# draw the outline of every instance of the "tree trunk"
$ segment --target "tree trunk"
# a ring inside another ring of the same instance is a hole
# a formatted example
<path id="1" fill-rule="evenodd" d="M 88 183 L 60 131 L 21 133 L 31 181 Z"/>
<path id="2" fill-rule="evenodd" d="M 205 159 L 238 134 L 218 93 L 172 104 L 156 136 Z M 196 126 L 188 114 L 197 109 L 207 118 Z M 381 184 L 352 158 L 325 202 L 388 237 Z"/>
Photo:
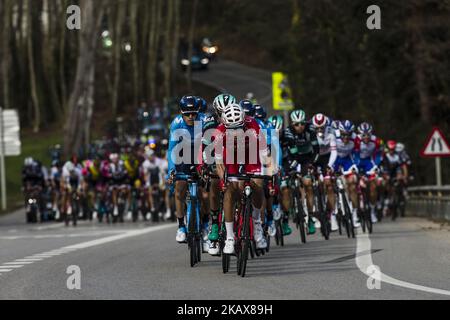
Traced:
<path id="1" fill-rule="evenodd" d="M 3 89 L 3 108 L 10 109 L 9 79 L 10 53 L 9 43 L 10 35 L 11 6 L 12 6 L 11 0 L 4 0 L 2 8 L 3 22 L 3 27 L 2 34 L 1 38 L 3 39 L 1 43 L 1 55 L 0 55 L 2 63 L 1 64 L 2 77 Z"/>
<path id="2" fill-rule="evenodd" d="M 133 100 L 134 106 L 138 106 L 138 101 L 140 94 L 140 87 L 139 80 L 140 76 L 139 61 L 138 31 L 137 24 L 138 26 L 139 20 L 137 19 L 139 7 L 139 3 L 138 0 L 132 0 L 130 4 L 130 25 L 131 23 L 130 29 L 131 37 L 132 55 L 132 59 L 133 91 Z"/>
<path id="3" fill-rule="evenodd" d="M 156 84 L 158 49 L 159 45 L 160 29 L 160 24 L 163 5 L 161 0 L 152 0 L 152 6 L 150 7 L 151 13 L 151 23 L 149 35 L 149 40 L 148 73 L 149 91 L 150 95 L 149 100 L 156 100 Z"/>
<path id="4" fill-rule="evenodd" d="M 81 0 L 83 28 L 81 29 L 77 68 L 74 86 L 68 104 L 68 115 L 65 128 L 64 153 L 67 158 L 73 154 L 78 152 L 82 146 L 87 144 L 89 140 L 89 131 L 94 102 L 94 96 L 95 54 L 98 41 L 98 33 L 100 29 L 100 24 L 103 13 L 103 9 L 104 5 L 103 1 L 99 1 L 85 0 Z M 100 8 L 96 13 L 95 7 Z"/>
<path id="5" fill-rule="evenodd" d="M 173 95 L 178 95 L 177 88 L 177 78 L 176 78 L 179 67 L 179 57 L 178 53 L 179 49 L 180 33 L 180 27 L 181 21 L 180 23 L 181 18 L 180 14 L 181 0 L 175 0 L 174 7 L 174 30 L 172 50 L 171 57 L 172 55 L 172 79 L 171 90 Z"/>
<path id="6" fill-rule="evenodd" d="M 169 98 L 171 96 L 171 92 L 172 62 L 171 64 L 172 56 L 172 48 L 173 38 L 172 29 L 174 10 L 174 0 L 166 0 L 167 6 L 166 26 L 165 33 L 165 42 L 163 55 L 164 57 L 164 93 L 166 98 Z"/>
<path id="7" fill-rule="evenodd" d="M 194 0 L 193 3 L 192 11 L 192 15 L 189 33 L 189 42 L 188 57 L 189 61 L 191 61 L 193 53 L 193 45 L 195 33 L 196 21 L 196 17 L 198 4 L 198 0 Z M 186 75 L 187 79 L 187 83 L 188 91 L 192 93 L 192 66 L 191 62 L 188 66 Z"/>
<path id="8" fill-rule="evenodd" d="M 122 42 L 123 26 L 126 14 L 126 1 L 120 0 L 117 5 L 117 14 L 116 18 L 114 34 L 113 38 L 114 44 L 114 52 L 113 56 L 114 66 L 113 94 L 112 95 L 112 114 L 115 119 L 118 112 L 119 94 L 119 88 L 121 76 L 121 56 Z"/>
<path id="9" fill-rule="evenodd" d="M 33 131 L 34 133 L 38 133 L 40 129 L 41 115 L 38 95 L 37 88 L 36 75 L 34 61 L 35 61 L 34 56 L 32 30 L 33 32 L 32 23 L 33 25 L 32 12 L 33 11 L 32 4 L 33 0 L 29 0 L 27 3 L 27 47 L 29 67 L 30 84 L 31 90 L 32 107 L 34 112 Z"/>

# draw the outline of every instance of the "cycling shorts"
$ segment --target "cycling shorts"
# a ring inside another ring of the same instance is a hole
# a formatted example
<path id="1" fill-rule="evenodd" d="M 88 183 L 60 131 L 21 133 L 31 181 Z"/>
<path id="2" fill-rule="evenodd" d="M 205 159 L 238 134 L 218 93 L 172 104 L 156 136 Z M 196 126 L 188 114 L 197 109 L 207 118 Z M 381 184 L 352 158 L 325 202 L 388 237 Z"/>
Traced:
<path id="1" fill-rule="evenodd" d="M 377 167 L 371 158 L 366 158 L 368 159 L 361 159 L 359 164 L 358 167 L 359 172 L 368 176 L 374 174 Z"/>
<path id="2" fill-rule="evenodd" d="M 357 167 L 352 159 L 353 158 L 348 157 L 344 158 L 340 158 L 338 157 L 332 169 L 336 172 L 342 171 L 344 175 L 350 175 L 354 169 L 358 173 L 358 171 Z"/>

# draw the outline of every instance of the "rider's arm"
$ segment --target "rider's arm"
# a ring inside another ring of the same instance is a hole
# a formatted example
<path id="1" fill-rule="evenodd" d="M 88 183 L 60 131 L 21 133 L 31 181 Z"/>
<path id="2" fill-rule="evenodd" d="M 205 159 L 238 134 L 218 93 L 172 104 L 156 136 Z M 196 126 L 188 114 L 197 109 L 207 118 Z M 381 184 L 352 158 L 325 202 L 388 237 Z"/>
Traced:
<path id="1" fill-rule="evenodd" d="M 331 134 L 330 145 L 330 149 L 331 151 L 329 160 L 328 165 L 329 168 L 333 168 L 335 161 L 336 163 L 337 155 L 337 146 L 336 139 L 333 134 L 332 136 Z"/>
<path id="2" fill-rule="evenodd" d="M 167 179 L 169 179 L 169 175 L 170 175 L 172 171 L 175 171 L 175 165 L 172 158 L 172 152 L 175 147 L 178 143 L 178 140 L 175 139 L 174 134 L 175 130 L 177 130 L 179 126 L 176 117 L 172 123 L 170 129 L 170 133 L 169 146 L 167 154 L 168 166 L 168 174 Z"/>
<path id="3" fill-rule="evenodd" d="M 315 130 L 310 130 L 310 135 L 311 143 L 313 150 L 313 160 L 314 164 L 318 159 L 320 155 L 320 147 L 318 139 L 316 133 L 313 131 Z"/>

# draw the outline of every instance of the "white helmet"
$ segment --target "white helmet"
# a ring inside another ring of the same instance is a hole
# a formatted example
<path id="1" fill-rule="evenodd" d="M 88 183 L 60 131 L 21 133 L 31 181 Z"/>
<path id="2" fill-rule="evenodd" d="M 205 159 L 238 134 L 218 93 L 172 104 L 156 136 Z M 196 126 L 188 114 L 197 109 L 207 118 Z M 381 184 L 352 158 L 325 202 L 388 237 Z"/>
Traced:
<path id="1" fill-rule="evenodd" d="M 66 163 L 65 166 L 66 170 L 69 172 L 73 172 L 75 169 L 75 165 L 71 162 L 70 161 Z"/>
<path id="2" fill-rule="evenodd" d="M 110 154 L 109 158 L 111 162 L 116 162 L 119 158 L 119 157 L 117 153 L 114 153 Z"/>
<path id="3" fill-rule="evenodd" d="M 237 101 L 235 97 L 231 95 L 227 94 L 220 94 L 222 95 L 217 96 L 214 101 L 213 103 L 213 107 L 217 114 L 220 116 L 225 109 L 226 108 L 231 105 L 237 103 Z"/>
<path id="4" fill-rule="evenodd" d="M 398 153 L 402 153 L 405 149 L 405 145 L 402 143 L 397 143 L 396 146 L 396 152 Z"/>
<path id="5" fill-rule="evenodd" d="M 150 148 L 146 150 L 146 156 L 149 157 L 153 156 L 155 153 L 153 149 Z"/>
<path id="6" fill-rule="evenodd" d="M 225 126 L 227 128 L 231 128 L 229 129 L 241 127 L 244 123 L 245 119 L 245 113 L 243 109 L 242 109 L 240 105 L 235 103 L 230 105 L 225 108 L 222 114 L 222 122 Z"/>
<path id="7" fill-rule="evenodd" d="M 27 166 L 32 166 L 34 162 L 34 159 L 31 157 L 27 157 L 24 161 L 24 165 Z"/>

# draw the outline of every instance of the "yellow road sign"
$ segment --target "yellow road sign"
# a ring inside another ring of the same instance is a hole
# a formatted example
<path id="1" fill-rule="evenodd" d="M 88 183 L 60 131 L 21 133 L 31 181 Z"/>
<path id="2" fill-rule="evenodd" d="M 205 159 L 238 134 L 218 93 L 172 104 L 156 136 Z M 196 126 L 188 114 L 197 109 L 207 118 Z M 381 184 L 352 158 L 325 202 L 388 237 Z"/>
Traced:
<path id="1" fill-rule="evenodd" d="M 273 90 L 273 109 L 280 111 L 290 111 L 294 109 L 294 105 L 292 97 L 292 92 L 286 75 L 280 72 L 276 72 L 272 74 Z"/>

